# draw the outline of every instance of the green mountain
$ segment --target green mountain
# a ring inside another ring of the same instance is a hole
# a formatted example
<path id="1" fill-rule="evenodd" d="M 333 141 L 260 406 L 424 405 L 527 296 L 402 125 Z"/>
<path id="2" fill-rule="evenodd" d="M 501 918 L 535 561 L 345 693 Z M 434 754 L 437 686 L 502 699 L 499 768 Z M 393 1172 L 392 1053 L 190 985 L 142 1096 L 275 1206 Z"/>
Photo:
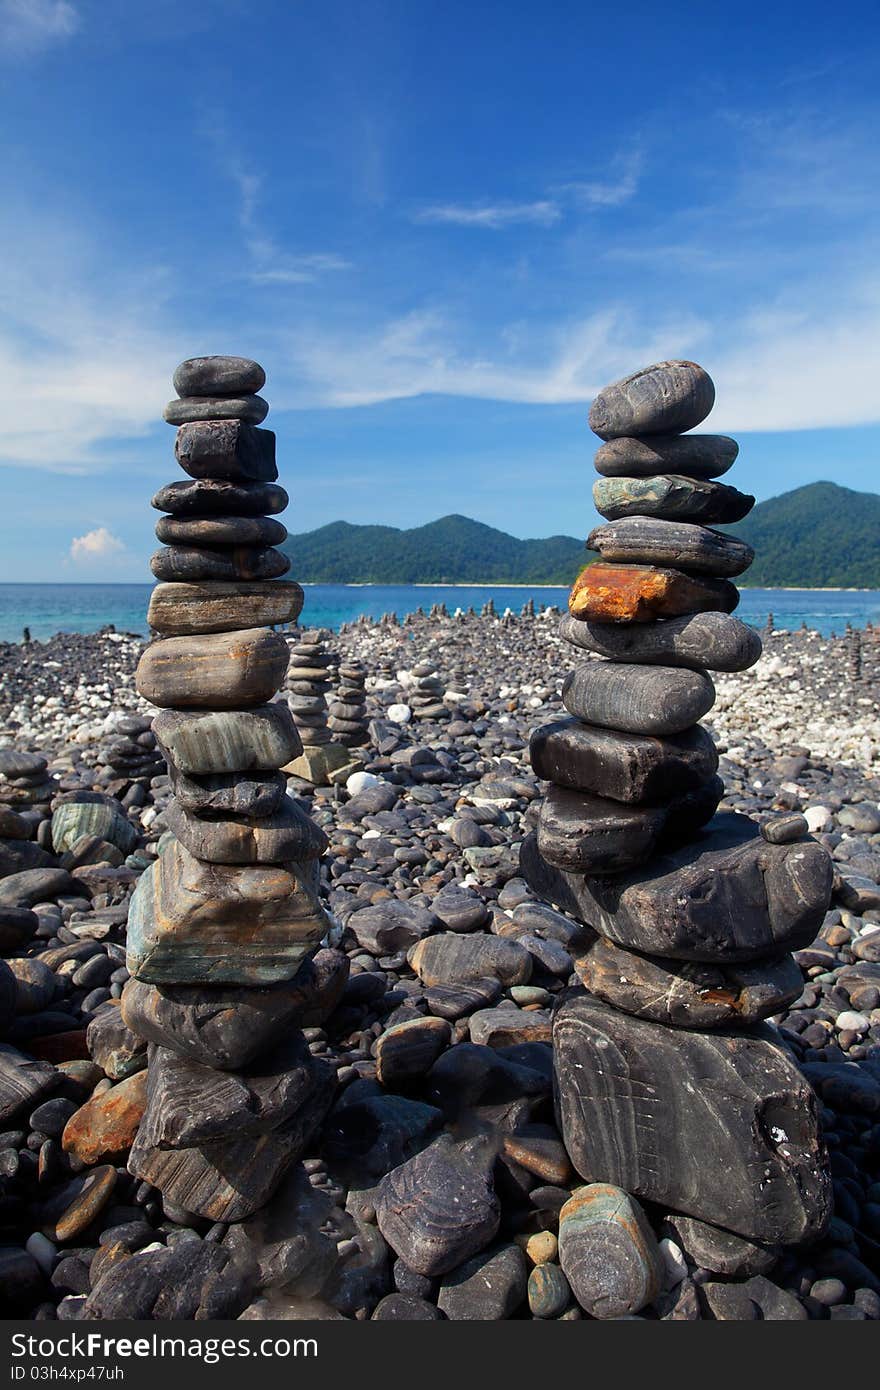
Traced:
<path id="1" fill-rule="evenodd" d="M 589 557 L 582 541 L 567 536 L 522 540 L 460 515 L 451 515 L 409 531 L 380 525 L 354 525 L 340 520 L 310 532 L 290 536 L 282 548 L 292 557 L 294 576 L 302 582 L 399 584 L 430 583 L 570 584 Z"/>
<path id="2" fill-rule="evenodd" d="M 730 528 L 756 549 L 755 563 L 738 582 L 753 587 L 825 587 L 880 588 L 880 495 L 851 490 L 822 480 L 759 503 L 745 520 Z"/>
<path id="3" fill-rule="evenodd" d="M 322 583 L 431 584 L 450 583 L 571 584 L 583 565 L 596 557 L 585 550 L 583 541 L 567 536 L 522 540 L 460 515 L 451 515 L 412 530 L 337 521 L 311 532 L 290 536 L 283 547 L 293 560 L 293 574 L 299 581 Z M 817 482 L 759 503 L 745 520 L 730 529 L 756 549 L 755 563 L 742 579 L 751 587 L 880 587 L 880 495 L 856 492 L 829 482 Z"/>

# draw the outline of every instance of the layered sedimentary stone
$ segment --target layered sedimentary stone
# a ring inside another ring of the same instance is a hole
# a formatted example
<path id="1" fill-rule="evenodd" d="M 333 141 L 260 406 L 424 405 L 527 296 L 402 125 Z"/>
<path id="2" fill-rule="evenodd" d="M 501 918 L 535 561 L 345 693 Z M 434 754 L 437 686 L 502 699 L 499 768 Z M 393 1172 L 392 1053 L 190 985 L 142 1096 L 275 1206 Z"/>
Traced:
<path id="1" fill-rule="evenodd" d="M 599 936 L 575 961 L 576 971 L 589 992 L 615 1009 L 673 1027 L 698 1029 L 747 1028 L 783 1010 L 799 996 L 804 985 L 801 970 L 791 955 L 753 960 L 738 966 L 673 961 L 626 950 Z"/>
<path id="2" fill-rule="evenodd" d="M 277 769 L 285 766 L 301 753 L 302 745 L 288 706 L 280 701 L 247 709 L 193 710 L 189 711 L 163 710 L 154 718 L 153 729 L 159 746 L 178 771 L 193 775 L 207 775 Z"/>
<path id="3" fill-rule="evenodd" d="M 700 479 L 713 479 L 727 472 L 737 457 L 739 450 L 737 442 L 728 436 L 692 434 L 656 434 L 643 437 L 620 437 L 609 440 L 597 450 L 594 460 L 597 471 L 607 477 L 651 477 L 664 474 L 674 474 Z"/>
<path id="4" fill-rule="evenodd" d="M 149 983 L 263 985 L 294 977 L 304 957 L 314 952 L 330 925 L 318 897 L 318 866 L 315 860 L 300 864 L 234 866 L 205 863 L 193 857 L 178 841 L 172 841 L 149 870 L 139 880 L 129 911 L 127 961 L 129 973 Z"/>
<path id="5" fill-rule="evenodd" d="M 238 420 L 210 420 L 201 418 L 195 423 L 184 425 L 178 432 L 175 447 L 177 461 L 186 473 L 195 479 L 221 480 L 233 483 L 274 483 L 278 477 L 275 459 L 275 434 L 272 430 L 259 429 Z"/>
<path id="6" fill-rule="evenodd" d="M 306 861 L 320 857 L 327 848 L 327 837 L 290 796 L 286 796 L 278 810 L 256 817 L 238 818 L 214 812 L 196 813 L 185 810 L 174 797 L 169 803 L 164 816 L 169 828 L 192 856 L 216 864 L 280 864 L 291 860 Z"/>
<path id="7" fill-rule="evenodd" d="M 745 517 L 754 505 L 755 498 L 727 485 L 674 474 L 661 474 L 646 478 L 618 476 L 598 479 L 593 487 L 593 498 L 597 511 L 610 521 L 632 516 L 651 517 L 710 525 L 733 523 Z"/>
<path id="8" fill-rule="evenodd" d="M 603 389 L 594 399 L 589 416 L 590 427 L 602 440 L 644 434 L 680 433 L 694 428 L 710 413 L 715 399 L 715 389 L 711 377 L 697 364 L 689 361 L 671 360 L 640 370 Z"/>
<path id="9" fill-rule="evenodd" d="M 568 599 L 569 611 L 574 618 L 609 624 L 649 623 L 659 618 L 673 618 L 702 611 L 733 612 L 739 601 L 739 594 L 735 586 L 727 580 L 685 574 L 681 571 L 648 566 L 595 562 L 583 570 L 574 583 Z"/>
<path id="10" fill-rule="evenodd" d="M 224 583 L 216 580 L 211 582 L 159 583 L 152 590 L 147 616 L 150 627 L 164 636 L 176 636 L 231 631 L 257 625 L 273 626 L 295 622 L 301 612 L 304 596 L 299 584 L 288 581 L 241 581 Z"/>
<path id="11" fill-rule="evenodd" d="M 665 520 L 648 516 L 630 516 L 595 527 L 587 539 L 588 548 L 599 551 L 605 561 L 665 566 L 718 578 L 740 575 L 751 563 L 754 557 L 753 548 L 737 538 L 691 522 Z"/>
<path id="12" fill-rule="evenodd" d="M 227 581 L 270 580 L 285 574 L 290 568 L 290 559 L 278 550 L 248 546 L 217 548 L 175 545 L 155 552 L 150 562 L 151 569 L 156 578 L 163 581 L 196 582 L 211 580 Z"/>
<path id="13" fill-rule="evenodd" d="M 611 878 L 572 874 L 545 863 L 532 836 L 525 839 L 520 859 L 525 878 L 539 895 L 593 926 L 616 943 L 632 950 L 679 960 L 722 963 L 746 961 L 802 948 L 812 942 L 822 923 L 830 897 L 833 865 L 825 848 L 813 841 L 773 846 L 764 840 L 757 825 L 745 816 L 725 812 L 716 816 L 689 845 L 658 855 L 648 867 Z"/>
<path id="14" fill-rule="evenodd" d="M 560 621 L 560 633 L 564 639 L 574 645 L 617 662 L 679 666 L 700 670 L 738 671 L 748 669 L 759 659 L 762 649 L 761 638 L 755 630 L 731 614 L 718 612 L 702 612 L 655 622 L 625 624 L 587 621 L 566 615 Z"/>
<path id="15" fill-rule="evenodd" d="M 718 754 L 711 736 L 699 724 L 666 738 L 626 733 L 613 729 L 590 725 L 572 717 L 556 720 L 535 730 L 530 739 L 530 759 L 537 776 L 558 785 L 627 803 L 657 805 L 691 791 L 713 777 L 718 765 Z"/>
<path id="16" fill-rule="evenodd" d="M 699 787 L 656 806 L 630 805 L 562 787 L 551 786 L 542 804 L 537 833 L 538 849 L 546 863 L 568 871 L 593 874 L 616 874 L 644 863 L 658 847 L 671 841 L 681 843 L 712 818 L 725 790 L 720 778 L 713 777 Z"/>
<path id="17" fill-rule="evenodd" d="M 576 1190 L 559 1212 L 559 1250 L 560 1264 L 580 1305 L 595 1319 L 614 1319 L 635 1313 L 655 1299 L 663 1284 L 664 1270 L 657 1241 L 642 1209 L 626 1192 L 607 1183 L 595 1183 Z"/>
<path id="18" fill-rule="evenodd" d="M 446 1273 L 488 1244 L 500 1224 L 500 1207 L 488 1173 L 460 1150 L 450 1136 L 444 1134 L 427 1149 L 388 1173 L 380 1186 L 377 1204 L 377 1220 L 381 1233 L 410 1269 L 427 1276 Z"/>
<path id="19" fill-rule="evenodd" d="M 562 699 L 569 713 L 589 723 L 631 733 L 665 736 L 680 733 L 691 726 L 713 706 L 715 695 L 714 687 L 706 672 L 669 667 L 629 665 L 624 668 L 606 660 L 581 664 L 568 674 L 563 684 Z"/>
<path id="20" fill-rule="evenodd" d="M 253 628 L 231 632 L 165 638 L 147 647 L 140 659 L 136 674 L 137 689 L 143 697 L 162 708 L 194 708 L 212 710 L 236 710 L 265 704 L 277 690 L 283 681 L 288 659 L 287 645 L 282 637 L 264 628 Z"/>
<path id="21" fill-rule="evenodd" d="M 782 1049 L 761 1028 L 753 1035 L 673 1030 L 614 1010 L 587 996 L 571 997 L 555 1013 L 554 1032 L 557 1107 L 565 1145 L 576 1168 L 588 1182 L 599 1179 L 620 1185 L 627 1192 L 703 1220 L 716 1220 L 721 1212 L 729 1229 L 754 1241 L 796 1243 L 822 1235 L 831 1214 L 831 1188 L 813 1093 Z"/>
<path id="22" fill-rule="evenodd" d="M 151 505 L 158 510 L 179 517 L 200 517 L 211 515 L 265 516 L 280 513 L 288 506 L 289 498 L 284 488 L 273 482 L 245 482 L 237 483 L 217 478 L 206 477 L 172 482 L 159 489 L 152 499 Z"/>

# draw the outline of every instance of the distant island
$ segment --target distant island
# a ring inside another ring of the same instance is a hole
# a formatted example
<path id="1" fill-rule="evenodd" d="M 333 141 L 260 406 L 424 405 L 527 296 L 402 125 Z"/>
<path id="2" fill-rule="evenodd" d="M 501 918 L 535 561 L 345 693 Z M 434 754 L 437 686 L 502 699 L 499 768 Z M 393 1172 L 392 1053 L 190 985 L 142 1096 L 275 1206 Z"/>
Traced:
<path id="1" fill-rule="evenodd" d="M 331 584 L 484 584 L 569 585 L 593 554 L 585 551 L 583 539 L 562 535 L 541 539 L 521 539 L 461 515 L 453 514 L 413 529 L 334 522 L 313 531 L 290 536 L 283 547 L 294 561 L 294 573 L 301 582 Z M 756 560 L 743 579 L 747 587 L 836 588 L 880 588 L 880 495 L 857 492 L 829 482 L 816 482 L 759 503 L 745 520 L 730 529 L 756 548 Z"/>

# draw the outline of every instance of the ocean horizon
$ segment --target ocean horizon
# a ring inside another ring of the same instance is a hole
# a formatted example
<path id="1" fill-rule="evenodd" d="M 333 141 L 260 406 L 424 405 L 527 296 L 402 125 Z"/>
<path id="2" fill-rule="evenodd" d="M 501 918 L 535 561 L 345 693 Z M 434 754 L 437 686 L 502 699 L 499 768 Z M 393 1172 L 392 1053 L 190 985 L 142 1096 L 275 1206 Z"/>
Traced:
<path id="1" fill-rule="evenodd" d="M 147 636 L 146 611 L 152 584 L 0 583 L 0 642 L 20 642 L 27 627 L 33 640 L 43 641 L 60 632 L 89 634 L 111 624 L 118 630 Z M 419 607 L 426 611 L 434 604 L 444 602 L 451 614 L 457 608 L 478 610 L 491 597 L 500 614 L 507 608 L 518 614 L 525 602 L 563 607 L 568 586 L 508 585 L 337 585 L 307 584 L 302 624 L 333 629 L 362 615 L 378 618 L 390 611 L 402 618 Z M 804 624 L 825 636 L 842 632 L 848 622 L 856 629 L 880 622 L 880 590 L 820 589 L 743 589 L 737 613 L 744 621 L 763 628 L 771 611 L 776 628 L 794 630 Z"/>

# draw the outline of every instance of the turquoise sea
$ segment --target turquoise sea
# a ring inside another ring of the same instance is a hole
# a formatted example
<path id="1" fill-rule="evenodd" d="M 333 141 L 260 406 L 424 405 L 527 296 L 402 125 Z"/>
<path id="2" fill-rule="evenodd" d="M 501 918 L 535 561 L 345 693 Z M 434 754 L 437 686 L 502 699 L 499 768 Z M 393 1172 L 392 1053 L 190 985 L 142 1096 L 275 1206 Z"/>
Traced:
<path id="1" fill-rule="evenodd" d="M 42 640 L 60 631 L 90 633 L 112 623 L 117 630 L 146 634 L 145 614 L 151 588 L 150 584 L 0 584 L 0 641 L 19 642 L 26 625 L 33 639 Z M 401 617 L 421 606 L 426 612 L 433 603 L 445 602 L 450 613 L 458 607 L 479 609 L 491 596 L 499 613 L 509 606 L 517 614 L 528 597 L 539 604 L 564 606 L 567 589 L 560 587 L 449 586 L 372 586 L 308 585 L 302 621 L 307 625 L 334 628 L 363 614 L 376 617 L 393 610 Z M 798 629 L 803 621 L 824 635 L 842 632 L 847 622 L 856 627 L 880 623 L 880 590 L 774 590 L 748 589 L 743 591 L 738 614 L 748 622 L 762 627 L 772 610 L 776 628 Z"/>

